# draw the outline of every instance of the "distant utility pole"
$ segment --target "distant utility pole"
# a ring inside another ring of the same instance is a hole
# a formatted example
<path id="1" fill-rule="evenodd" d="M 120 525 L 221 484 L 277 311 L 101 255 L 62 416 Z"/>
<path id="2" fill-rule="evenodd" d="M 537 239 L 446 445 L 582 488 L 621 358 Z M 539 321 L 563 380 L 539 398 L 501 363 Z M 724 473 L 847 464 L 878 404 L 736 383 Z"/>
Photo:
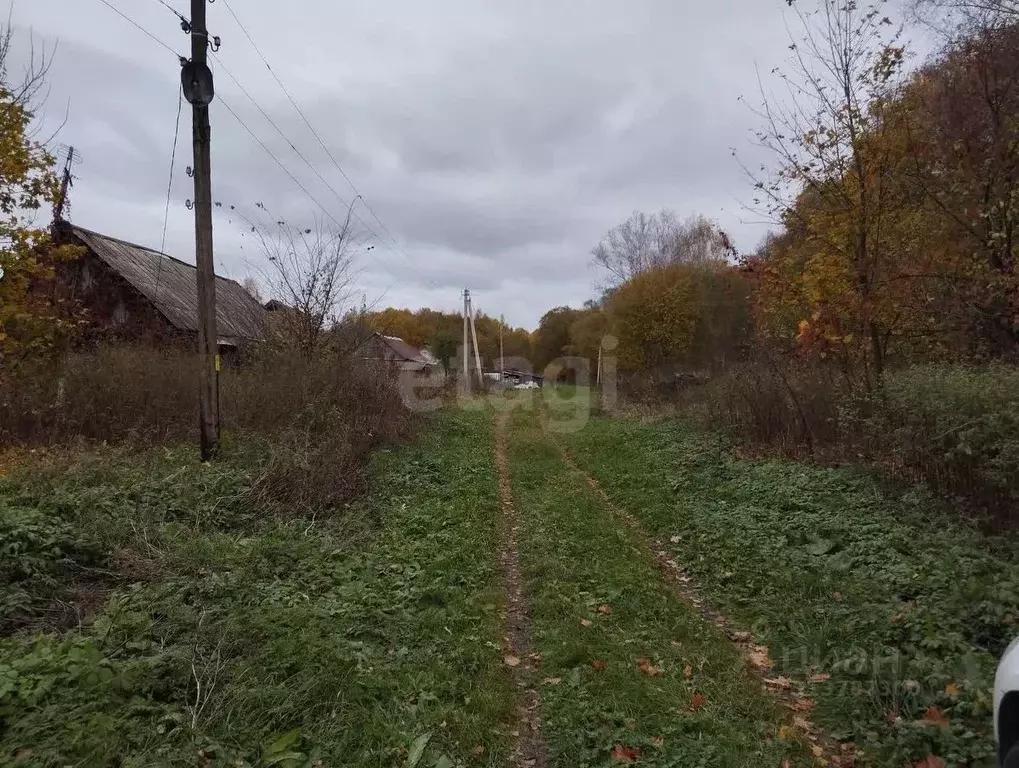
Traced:
<path id="1" fill-rule="evenodd" d="M 463 385 L 467 393 L 471 390 L 471 386 L 469 372 L 469 317 L 470 295 L 469 289 L 465 287 L 463 293 L 464 304 L 463 311 Z"/>
<path id="2" fill-rule="evenodd" d="M 209 41 L 206 18 L 206 0 L 191 0 L 190 32 L 192 40 L 192 59 L 183 65 L 182 82 L 185 96 L 193 108 L 194 188 L 198 313 L 198 347 L 200 362 L 200 425 L 201 457 L 203 461 L 211 461 L 218 457 L 220 438 L 218 387 L 218 372 L 220 365 L 217 337 L 211 182 L 211 130 L 208 105 L 214 97 L 213 78 L 207 63 L 207 52 Z"/>
<path id="3" fill-rule="evenodd" d="M 503 329 L 505 324 L 504 319 L 504 315 L 500 315 L 499 338 L 500 350 L 499 380 L 502 382 L 505 368 L 504 361 Z"/>
<path id="4" fill-rule="evenodd" d="M 474 355 L 477 367 L 477 371 L 479 379 L 479 386 L 484 387 L 484 376 L 480 356 L 477 338 L 473 306 L 471 302 L 470 308 L 471 314 L 471 319 L 470 324 L 474 350 Z"/>

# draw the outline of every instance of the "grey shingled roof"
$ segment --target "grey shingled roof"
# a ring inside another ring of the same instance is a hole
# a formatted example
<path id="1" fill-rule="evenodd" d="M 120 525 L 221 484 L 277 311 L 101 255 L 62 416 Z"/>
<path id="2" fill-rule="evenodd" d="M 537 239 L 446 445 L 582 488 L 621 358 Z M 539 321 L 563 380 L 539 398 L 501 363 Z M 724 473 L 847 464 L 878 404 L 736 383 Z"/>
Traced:
<path id="1" fill-rule="evenodd" d="M 194 266 L 151 249 L 116 239 L 72 225 L 69 230 L 102 261 L 148 299 L 175 328 L 186 331 L 198 331 L 197 293 L 197 270 Z M 236 343 L 240 341 L 264 339 L 265 309 L 236 281 L 216 276 L 216 299 L 217 331 L 221 343 Z"/>

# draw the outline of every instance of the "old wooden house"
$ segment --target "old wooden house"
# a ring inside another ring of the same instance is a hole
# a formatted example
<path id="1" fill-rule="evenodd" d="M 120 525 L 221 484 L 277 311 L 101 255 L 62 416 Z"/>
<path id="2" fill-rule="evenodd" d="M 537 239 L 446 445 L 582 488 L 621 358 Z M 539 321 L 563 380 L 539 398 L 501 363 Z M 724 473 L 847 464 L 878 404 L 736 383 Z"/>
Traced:
<path id="1" fill-rule="evenodd" d="M 195 266 L 149 248 L 107 236 L 61 221 L 54 226 L 57 241 L 84 246 L 85 254 L 81 259 L 64 265 L 60 281 L 67 292 L 84 309 L 87 323 L 84 341 L 114 340 L 150 343 L 196 343 L 198 328 L 197 271 Z M 218 339 L 221 348 L 229 349 L 265 339 L 265 309 L 235 280 L 216 276 L 216 307 Z"/>

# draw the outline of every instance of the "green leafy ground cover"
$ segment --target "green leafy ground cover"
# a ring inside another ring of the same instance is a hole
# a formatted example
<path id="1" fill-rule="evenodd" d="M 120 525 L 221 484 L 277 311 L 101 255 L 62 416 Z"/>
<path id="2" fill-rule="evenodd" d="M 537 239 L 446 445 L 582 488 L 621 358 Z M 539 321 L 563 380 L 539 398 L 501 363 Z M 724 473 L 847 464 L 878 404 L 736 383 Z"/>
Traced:
<path id="1" fill-rule="evenodd" d="M 579 433 L 563 437 L 569 451 L 614 500 L 669 546 L 712 604 L 769 646 L 779 673 L 807 682 L 820 706 L 815 718 L 832 736 L 857 743 L 876 764 L 896 765 L 938 754 L 948 764 L 993 765 L 991 688 L 997 656 L 1019 631 L 1019 558 L 1014 541 L 987 538 L 950 520 L 927 495 L 915 490 L 892 502 L 873 481 L 855 471 L 815 468 L 790 461 L 743 461 L 735 459 L 722 441 L 671 421 L 654 425 L 598 418 Z"/>
<path id="2" fill-rule="evenodd" d="M 132 456 L 108 451 L 56 470 L 26 470 L 0 483 L 0 565 L 8 578 L 2 591 L 6 638 L 0 642 L 0 754 L 24 765 L 410 765 L 504 765 L 513 698 L 499 652 L 501 589 L 495 555 L 498 502 L 491 460 L 491 427 L 486 415 L 446 412 L 436 417 L 418 444 L 376 456 L 372 501 L 323 520 L 295 518 L 283 510 L 253 510 L 248 492 L 251 459 L 236 445 L 228 462 L 205 468 L 193 460 L 191 447 Z M 81 622 L 46 622 L 68 595 L 67 580 L 96 592 L 97 610 Z"/>

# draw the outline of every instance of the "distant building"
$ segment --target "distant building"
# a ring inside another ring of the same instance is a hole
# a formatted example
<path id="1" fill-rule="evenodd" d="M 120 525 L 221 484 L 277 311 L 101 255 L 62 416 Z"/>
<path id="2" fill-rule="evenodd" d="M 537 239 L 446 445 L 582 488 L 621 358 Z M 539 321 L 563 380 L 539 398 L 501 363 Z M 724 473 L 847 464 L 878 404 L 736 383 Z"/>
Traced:
<path id="1" fill-rule="evenodd" d="M 396 366 L 399 370 L 426 373 L 430 373 L 441 368 L 439 361 L 432 354 L 416 348 L 397 337 L 384 335 L 379 333 L 374 333 L 359 347 L 359 354 L 363 359 L 377 361 Z"/>
<path id="2" fill-rule="evenodd" d="M 88 250 L 82 259 L 63 265 L 59 276 L 65 291 L 87 311 L 88 331 L 83 335 L 90 340 L 112 339 L 152 343 L 193 342 L 198 334 L 197 267 L 154 250 L 94 232 L 60 221 L 54 226 L 58 242 L 84 246 Z M 216 306 L 218 341 L 220 347 L 235 347 L 265 338 L 265 309 L 235 280 L 216 276 Z"/>

